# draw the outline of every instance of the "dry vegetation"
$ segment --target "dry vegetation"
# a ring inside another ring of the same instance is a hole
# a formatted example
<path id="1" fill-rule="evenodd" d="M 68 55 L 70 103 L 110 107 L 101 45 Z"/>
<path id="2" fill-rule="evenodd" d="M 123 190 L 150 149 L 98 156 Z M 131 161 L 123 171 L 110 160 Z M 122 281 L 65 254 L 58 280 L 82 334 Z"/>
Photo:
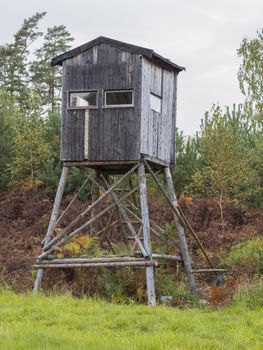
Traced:
<path id="1" fill-rule="evenodd" d="M 0 277 L 0 284 L 9 286 L 19 292 L 31 290 L 34 278 L 32 267 L 40 250 L 40 243 L 44 236 L 48 223 L 52 204 L 51 200 L 36 187 L 32 187 L 0 196 L 0 225 L 2 229 L 0 253 L 0 262 L 2 267 Z M 189 198 L 181 198 L 180 203 L 190 222 L 203 243 L 215 265 L 219 267 L 227 261 L 231 248 L 238 243 L 247 241 L 263 235 L 263 215 L 261 210 L 251 209 L 246 210 L 230 204 L 225 208 L 225 225 L 223 233 L 218 205 L 212 200 L 193 199 Z M 45 290 L 71 291 L 76 295 L 92 295 L 96 293 L 111 300 L 123 300 L 127 297 L 131 297 L 139 301 L 143 301 L 145 296 L 144 278 L 140 271 L 126 270 L 108 272 L 104 270 L 86 271 L 80 270 L 74 271 L 66 269 L 62 271 L 50 271 L 47 275 L 44 286 Z M 198 283 L 201 296 L 217 307 L 229 303 L 239 284 L 241 275 L 248 282 L 253 280 L 255 272 L 255 262 L 247 259 L 244 264 L 234 264 L 230 269 L 230 273 L 226 282 L 223 286 L 215 286 L 216 276 L 207 277 L 202 275 L 198 276 Z M 176 275 L 174 266 L 167 266 L 164 270 L 159 268 L 156 272 L 158 295 L 169 293 L 173 288 L 178 289 L 172 305 L 181 307 L 192 302 L 185 287 L 181 287 L 184 281 L 184 274 Z M 160 204 L 156 199 L 150 198 L 150 212 L 155 221 L 173 231 L 173 227 L 168 224 L 172 222 L 172 215 L 168 207 L 164 203 Z M 198 267 L 205 267 L 205 263 L 200 252 L 194 242 L 189 239 L 191 256 Z M 70 212 L 63 220 L 62 227 L 79 212 L 86 207 L 86 203 L 76 201 Z M 66 207 L 72 196 L 66 196 L 62 207 Z M 112 241 L 118 244 L 118 236 L 111 236 Z"/>

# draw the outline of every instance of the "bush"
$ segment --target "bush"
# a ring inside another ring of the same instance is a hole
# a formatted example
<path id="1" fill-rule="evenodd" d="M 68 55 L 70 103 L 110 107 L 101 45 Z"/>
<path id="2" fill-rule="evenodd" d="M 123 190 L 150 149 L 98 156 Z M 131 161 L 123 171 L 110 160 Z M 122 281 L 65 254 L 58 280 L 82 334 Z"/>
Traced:
<path id="1" fill-rule="evenodd" d="M 193 306 L 197 306 L 198 302 L 196 297 L 190 292 L 185 282 L 178 280 L 179 276 L 175 277 L 175 274 L 168 271 L 165 268 L 161 267 L 155 270 L 155 284 L 157 296 L 159 298 L 163 296 L 171 297 L 171 304 L 175 306 L 181 306 L 186 305 Z"/>
<path id="2" fill-rule="evenodd" d="M 237 244 L 232 248 L 230 253 L 227 259 L 225 260 L 224 265 L 228 268 L 233 269 L 243 267 L 245 271 L 252 268 L 252 272 L 259 275 L 263 275 L 263 239 L 259 238 L 255 238 L 245 242 Z"/>
<path id="3" fill-rule="evenodd" d="M 128 267 L 117 268 L 111 269 L 103 267 L 99 269 L 100 272 L 97 279 L 97 286 L 99 293 L 100 297 L 102 297 L 112 301 L 116 303 L 128 303 L 131 298 L 127 297 L 127 293 L 129 289 L 133 289 L 133 282 L 131 278 L 132 270 Z"/>

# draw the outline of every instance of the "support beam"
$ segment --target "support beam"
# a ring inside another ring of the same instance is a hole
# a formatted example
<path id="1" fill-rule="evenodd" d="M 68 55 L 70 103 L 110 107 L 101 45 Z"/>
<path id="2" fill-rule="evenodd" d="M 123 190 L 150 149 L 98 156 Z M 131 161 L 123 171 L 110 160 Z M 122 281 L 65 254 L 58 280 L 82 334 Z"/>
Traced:
<path id="1" fill-rule="evenodd" d="M 65 235 L 83 218 L 90 212 L 91 212 L 94 207 L 99 205 L 106 196 L 114 189 L 119 185 L 132 174 L 135 172 L 139 165 L 140 164 L 135 164 L 133 168 L 130 170 L 124 175 L 115 183 L 114 183 L 112 187 L 102 195 L 93 203 L 85 210 L 80 214 L 65 228 L 51 241 L 44 247 L 44 251 L 50 248 L 54 243 L 60 239 Z M 134 191 L 130 191 L 131 194 Z"/>
<path id="2" fill-rule="evenodd" d="M 118 221 L 118 225 L 122 234 L 122 236 L 124 240 L 125 245 L 128 247 L 129 247 L 129 245 L 127 237 L 125 231 L 123 222 L 120 210 L 118 208 L 117 213 Z"/>
<path id="3" fill-rule="evenodd" d="M 140 209 L 138 209 L 139 205 L 136 195 L 136 193 L 134 193 L 132 199 L 132 201 L 128 200 L 127 199 L 127 204 L 128 202 L 130 208 L 129 209 L 126 205 L 125 208 L 125 210 L 138 220 L 141 224 L 142 223 L 142 219 L 138 216 L 142 215 Z M 162 239 L 162 235 L 164 232 L 164 230 L 159 227 L 154 221 L 150 220 L 150 224 L 151 230 L 157 237 Z M 130 189 L 133 189 L 134 187 L 132 180 L 132 174 L 129 178 L 129 183 Z M 139 185 L 134 188 L 139 189 Z M 115 189 L 115 193 L 116 191 L 118 189 Z"/>
<path id="4" fill-rule="evenodd" d="M 173 211 L 174 214 L 183 227 L 187 228 L 201 250 L 208 262 L 211 267 L 214 268 L 214 266 L 211 260 L 207 254 L 202 244 L 193 229 L 190 225 L 181 209 L 176 200 L 176 205 L 174 206 L 171 200 L 171 199 L 164 190 L 161 185 L 158 179 L 152 170 L 147 162 L 148 161 L 144 161 L 148 170 L 152 176 L 158 187 L 160 191 L 161 192 Z M 173 186 L 173 182 L 171 182 L 172 184 Z"/>
<path id="5" fill-rule="evenodd" d="M 133 200 L 135 207 L 139 208 L 137 207 L 139 206 L 137 198 L 135 192 L 133 196 Z M 132 177 L 129 178 L 129 183 L 130 189 L 134 188 L 133 184 Z"/>
<path id="6" fill-rule="evenodd" d="M 196 295 L 198 294 L 194 276 L 192 270 L 190 258 L 188 250 L 187 242 L 186 240 L 184 228 L 178 218 L 174 213 L 174 219 L 178 234 L 179 241 L 181 253 L 183 258 L 184 266 L 186 273 L 191 292 Z M 172 204 L 176 209 L 177 205 L 177 200 L 170 169 L 169 167 L 166 167 L 164 171 L 165 173 L 165 177 L 167 185 L 168 191 Z"/>
<path id="7" fill-rule="evenodd" d="M 86 185 L 87 183 L 93 175 L 94 173 L 94 171 L 93 170 L 90 174 L 79 189 L 77 193 L 74 196 L 68 205 L 62 213 L 58 219 L 56 223 L 56 227 L 57 226 L 59 222 L 60 222 L 62 218 L 67 212 L 70 208 L 77 198 L 78 196 Z"/>
<path id="8" fill-rule="evenodd" d="M 131 233 L 138 245 L 138 246 L 142 253 L 144 257 L 147 257 L 148 255 L 147 251 L 144 247 L 139 239 L 135 230 L 124 208 L 120 201 L 119 201 L 117 196 L 113 190 L 110 193 L 118 208 L 123 218 L 127 223 L 127 225 Z M 106 186 L 109 188 L 109 186 L 110 186 L 105 177 L 104 177 L 102 173 L 101 176 Z M 134 191 L 134 188 L 133 190 L 130 191 Z"/>
<path id="9" fill-rule="evenodd" d="M 184 213 L 179 205 L 178 204 L 178 209 L 183 219 L 187 229 L 188 229 L 190 233 L 195 240 L 197 244 L 202 252 L 208 263 L 212 269 L 215 267 L 212 261 L 206 252 L 205 249 L 202 244 L 198 237 L 191 226 Z"/>
<path id="10" fill-rule="evenodd" d="M 56 264 L 77 263 L 86 263 L 107 262 L 116 262 L 123 261 L 121 262 L 130 261 L 144 261 L 146 260 L 142 257 L 121 256 L 116 256 L 118 257 L 103 257 L 99 258 L 97 257 L 93 258 L 83 257 L 60 258 L 56 258 L 48 260 L 43 260 L 40 262 L 37 263 L 39 264 Z"/>
<path id="11" fill-rule="evenodd" d="M 135 213 L 127 207 L 124 209 L 131 215 L 140 223 L 142 223 L 142 219 Z M 150 229 L 153 233 L 154 234 L 159 238 L 161 238 L 161 236 L 157 231 L 157 230 L 150 226 Z M 150 225 L 154 226 L 154 224 L 150 219 Z"/>
<path id="12" fill-rule="evenodd" d="M 154 259 L 160 259 L 174 261 L 178 262 L 182 262 L 182 258 L 180 256 L 172 255 L 163 254 L 153 253 L 152 256 Z"/>
<path id="13" fill-rule="evenodd" d="M 123 266 L 123 267 L 127 266 L 142 267 L 146 267 L 146 268 L 155 266 L 156 267 L 158 266 L 158 262 L 154 260 L 150 260 L 150 261 L 145 260 L 143 261 L 130 261 L 104 262 L 84 263 L 72 263 L 56 264 L 48 263 L 44 264 L 40 264 L 38 263 L 34 265 L 34 268 L 75 268 L 80 267 L 78 268 L 91 267 L 116 267 Z"/>
<path id="14" fill-rule="evenodd" d="M 99 244 L 100 248 L 101 247 L 103 242 L 104 242 L 105 238 L 107 239 L 108 235 L 108 230 L 110 227 L 112 223 L 116 210 L 116 206 L 114 206 L 112 211 L 107 222 L 105 227 L 102 232 L 101 238 Z M 112 251 L 112 246 L 110 243 L 110 247 Z M 115 221 L 118 222 L 118 220 Z M 108 239 L 107 241 L 109 242 Z"/>
<path id="15" fill-rule="evenodd" d="M 95 182 L 93 182 L 92 189 L 92 203 L 96 202 L 96 201 L 99 197 L 99 186 L 96 185 L 96 182 L 99 183 L 100 174 L 98 170 L 97 169 L 94 173 L 94 176 Z M 98 223 L 96 222 L 91 225 L 91 231 L 94 236 L 98 230 Z M 95 217 L 98 212 L 99 207 L 97 206 L 91 210 L 91 218 Z"/>
<path id="16" fill-rule="evenodd" d="M 154 259 L 167 260 L 179 262 L 183 262 L 181 257 L 176 255 L 172 255 L 156 253 L 152 253 L 152 258 Z M 131 256 L 137 257 L 141 257 L 141 253 L 136 251 L 132 253 Z"/>
<path id="17" fill-rule="evenodd" d="M 152 232 L 159 238 L 162 239 L 162 235 L 163 235 L 165 230 L 158 226 L 154 221 L 150 219 L 150 224 Z M 134 204 L 130 202 L 132 201 L 127 200 L 127 202 L 130 206 L 130 208 L 127 208 L 127 211 L 132 215 L 139 220 L 141 220 L 139 217 L 140 213 L 141 214 L 139 209 L 133 205 Z"/>
<path id="18" fill-rule="evenodd" d="M 143 225 L 141 225 L 138 231 L 138 235 L 137 233 L 139 239 L 141 239 L 141 235 L 143 227 L 141 226 Z M 134 240 L 132 247 L 131 246 L 131 251 L 132 253 L 135 249 L 136 247 L 136 243 Z"/>
<path id="19" fill-rule="evenodd" d="M 66 236 L 57 243 L 54 244 L 52 241 L 49 243 L 52 243 L 48 250 L 44 251 L 38 258 L 38 259 L 42 259 L 49 255 L 52 252 L 72 238 L 81 232 L 106 213 L 112 209 L 115 205 L 115 203 L 113 203 L 107 207 L 103 210 L 98 213 L 95 217 L 89 220 L 85 223 Z M 120 200 L 121 201 L 133 193 L 134 189 L 128 193 L 123 196 Z"/>
<path id="20" fill-rule="evenodd" d="M 125 231 L 121 214 L 119 209 L 117 205 L 117 213 L 118 224 L 126 246 L 129 247 L 129 246 Z M 111 184 L 111 180 L 109 175 L 105 175 L 104 173 L 104 176 L 107 181 L 110 186 Z M 121 197 L 123 193 L 124 193 L 126 189 L 125 183 L 124 181 L 123 187 L 119 196 L 120 197 Z M 134 188 L 130 188 L 131 191 Z M 132 194 L 135 195 L 135 193 Z M 130 177 L 129 178 L 130 180 Z"/>
<path id="21" fill-rule="evenodd" d="M 150 230 L 149 213 L 148 208 L 147 191 L 145 171 L 145 167 L 143 163 L 140 163 L 138 170 L 140 185 L 140 201 L 142 217 L 143 236 L 144 240 L 144 246 L 148 256 L 152 259 L 151 243 Z M 153 266 L 147 266 L 146 269 L 147 297 L 148 295 L 148 305 L 152 306 L 156 306 L 156 301 L 155 288 L 154 279 Z"/>
<path id="22" fill-rule="evenodd" d="M 64 190 L 68 173 L 68 167 L 63 166 L 63 167 L 55 199 L 48 228 L 46 236 L 44 240 L 44 247 L 48 244 L 55 229 L 56 224 L 58 217 L 60 207 Z M 43 269 L 39 268 L 37 272 L 36 280 L 34 285 L 33 294 L 37 294 L 42 285 L 43 277 L 44 277 L 44 273 Z"/>

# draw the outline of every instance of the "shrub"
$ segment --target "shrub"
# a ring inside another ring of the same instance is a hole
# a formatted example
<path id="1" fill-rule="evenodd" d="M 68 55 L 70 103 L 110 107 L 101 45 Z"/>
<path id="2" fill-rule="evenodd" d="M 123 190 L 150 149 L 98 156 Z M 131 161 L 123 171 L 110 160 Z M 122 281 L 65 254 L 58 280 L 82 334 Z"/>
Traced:
<path id="1" fill-rule="evenodd" d="M 164 268 L 161 267 L 155 270 L 155 282 L 157 297 L 166 296 L 171 297 L 171 304 L 175 306 L 189 305 L 190 306 L 196 306 L 198 302 L 196 298 L 189 290 L 186 284 L 182 281 L 176 280 L 174 273 L 170 273 Z"/>
<path id="2" fill-rule="evenodd" d="M 97 238 L 86 235 L 84 236 L 78 236 L 74 238 L 74 239 L 67 243 L 61 248 L 60 247 L 56 249 L 56 253 L 59 258 L 74 256 L 79 256 L 84 255 L 90 257 L 98 257 L 102 255 L 102 253 L 98 245 Z"/>
<path id="3" fill-rule="evenodd" d="M 112 301 L 116 303 L 129 303 L 130 298 L 127 297 L 127 290 L 132 288 L 133 282 L 130 277 L 132 272 L 131 268 L 127 267 L 108 269 L 110 268 L 101 267 L 103 268 L 99 268 L 100 272 L 97 278 L 97 286 L 100 296 Z"/>
<path id="4" fill-rule="evenodd" d="M 245 272 L 249 270 L 254 273 L 259 275 L 263 275 L 263 239 L 259 238 L 255 238 L 245 242 L 240 243 L 236 245 L 232 248 L 228 257 L 223 264 L 228 268 L 233 269 L 242 267 Z"/>

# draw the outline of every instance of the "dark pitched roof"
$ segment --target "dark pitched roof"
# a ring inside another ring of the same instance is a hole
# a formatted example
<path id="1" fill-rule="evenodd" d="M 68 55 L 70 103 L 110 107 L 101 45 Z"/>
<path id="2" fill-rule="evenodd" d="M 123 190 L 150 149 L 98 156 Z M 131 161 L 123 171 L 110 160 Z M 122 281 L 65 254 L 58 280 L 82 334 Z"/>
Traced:
<path id="1" fill-rule="evenodd" d="M 163 67 L 169 70 L 174 70 L 179 72 L 185 69 L 185 68 L 178 65 L 174 63 L 168 59 L 163 57 L 155 52 L 151 49 L 146 48 L 126 43 L 105 37 L 101 36 L 97 38 L 82 45 L 75 48 L 56 57 L 52 59 L 51 64 L 53 66 L 58 65 L 62 65 L 63 61 L 73 57 L 101 43 L 105 43 L 118 48 L 122 50 L 126 51 L 143 56 L 150 60 L 154 63 Z"/>

